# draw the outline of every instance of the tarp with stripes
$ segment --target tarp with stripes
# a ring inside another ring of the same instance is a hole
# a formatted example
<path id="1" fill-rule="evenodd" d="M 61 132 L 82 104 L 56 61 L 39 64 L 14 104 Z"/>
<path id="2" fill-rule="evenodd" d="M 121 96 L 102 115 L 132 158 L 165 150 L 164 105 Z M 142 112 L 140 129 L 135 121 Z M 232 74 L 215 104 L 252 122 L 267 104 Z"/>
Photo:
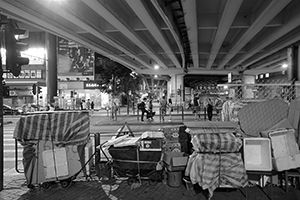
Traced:
<path id="1" fill-rule="evenodd" d="M 90 129 L 90 124 L 89 113 L 85 111 L 55 111 L 51 112 L 43 112 L 29 115 L 21 117 L 17 123 L 14 132 L 14 138 L 20 141 L 41 140 L 49 140 L 58 145 L 60 144 L 64 145 L 75 144 L 82 144 L 87 142 Z"/>
<path id="2" fill-rule="evenodd" d="M 192 184 L 198 184 L 204 189 L 208 189 L 211 197 L 212 197 L 214 191 L 217 187 L 228 186 L 236 188 L 241 187 L 245 187 L 248 182 L 248 178 L 245 167 L 243 162 L 241 153 L 239 151 L 242 145 L 241 139 L 237 138 L 231 133 L 208 133 L 204 134 L 199 134 L 194 136 L 192 140 L 193 147 L 195 151 L 190 155 L 187 166 L 185 171 L 185 175 L 190 177 Z"/>

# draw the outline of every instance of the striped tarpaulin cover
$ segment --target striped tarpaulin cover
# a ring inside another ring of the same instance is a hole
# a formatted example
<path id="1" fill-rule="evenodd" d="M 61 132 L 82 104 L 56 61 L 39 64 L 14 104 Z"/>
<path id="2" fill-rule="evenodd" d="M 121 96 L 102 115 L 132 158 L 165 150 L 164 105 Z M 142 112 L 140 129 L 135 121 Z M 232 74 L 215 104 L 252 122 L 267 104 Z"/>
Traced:
<path id="1" fill-rule="evenodd" d="M 241 139 L 237 138 L 233 133 L 203 133 L 205 134 L 200 134 L 194 135 L 191 142 L 192 142 L 194 150 L 198 152 L 216 152 L 214 153 L 221 152 L 238 152 L 242 145 L 242 143 Z"/>
<path id="2" fill-rule="evenodd" d="M 227 186 L 235 188 L 244 187 L 248 184 L 248 177 L 243 162 L 242 158 L 241 153 L 231 153 L 209 154 L 207 153 L 203 154 L 195 152 L 190 156 L 185 172 L 185 175 L 190 177 L 192 184 L 199 184 L 204 190 L 208 188 L 211 198 L 214 191 L 217 187 Z"/>
<path id="3" fill-rule="evenodd" d="M 189 158 L 185 173 L 186 176 L 189 176 L 193 184 L 198 184 L 204 189 L 208 189 L 212 197 L 213 192 L 217 187 L 226 185 L 237 188 L 238 187 L 243 187 L 247 185 L 248 179 L 245 167 L 242 158 L 241 153 L 238 152 L 242 146 L 242 142 L 240 138 L 235 137 L 234 133 L 207 133 L 203 134 L 198 134 L 193 136 L 192 141 L 193 147 L 195 151 L 193 153 Z"/>
<path id="4" fill-rule="evenodd" d="M 27 116 L 22 116 L 16 125 L 14 132 L 14 138 L 18 140 L 24 141 L 29 140 L 48 140 L 52 141 L 56 144 L 74 144 L 85 143 L 88 141 L 88 137 L 90 129 L 89 112 L 84 112 L 76 111 L 78 112 L 58 111 L 53 112 L 49 112 L 29 115 Z"/>

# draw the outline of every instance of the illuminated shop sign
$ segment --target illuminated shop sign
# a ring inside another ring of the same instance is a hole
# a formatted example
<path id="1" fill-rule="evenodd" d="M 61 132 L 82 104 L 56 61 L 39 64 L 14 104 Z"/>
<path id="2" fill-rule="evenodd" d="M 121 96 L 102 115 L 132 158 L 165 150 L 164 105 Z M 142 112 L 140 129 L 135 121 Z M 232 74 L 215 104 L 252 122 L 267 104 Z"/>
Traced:
<path id="1" fill-rule="evenodd" d="M 95 82 L 84 82 L 84 89 L 98 89 L 99 88 L 99 84 Z"/>
<path id="2" fill-rule="evenodd" d="M 28 50 L 20 52 L 21 56 L 21 57 L 25 57 L 29 58 L 29 65 L 44 65 L 45 61 L 46 52 L 45 48 L 39 47 L 41 48 L 29 48 Z M 6 50 L 3 48 L 1 48 L 2 62 L 3 65 L 7 64 L 6 63 Z"/>

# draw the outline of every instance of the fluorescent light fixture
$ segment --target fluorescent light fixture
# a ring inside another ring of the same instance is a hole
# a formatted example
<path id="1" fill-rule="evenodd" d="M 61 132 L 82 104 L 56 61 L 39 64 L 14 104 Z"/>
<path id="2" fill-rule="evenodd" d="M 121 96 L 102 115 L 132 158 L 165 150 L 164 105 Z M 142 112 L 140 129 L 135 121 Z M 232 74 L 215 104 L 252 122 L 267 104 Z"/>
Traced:
<path id="1" fill-rule="evenodd" d="M 265 76 L 267 78 L 269 78 L 269 73 L 266 73 Z"/>
<path id="2" fill-rule="evenodd" d="M 263 74 L 260 74 L 260 77 L 261 79 L 265 77 L 264 76 Z"/>

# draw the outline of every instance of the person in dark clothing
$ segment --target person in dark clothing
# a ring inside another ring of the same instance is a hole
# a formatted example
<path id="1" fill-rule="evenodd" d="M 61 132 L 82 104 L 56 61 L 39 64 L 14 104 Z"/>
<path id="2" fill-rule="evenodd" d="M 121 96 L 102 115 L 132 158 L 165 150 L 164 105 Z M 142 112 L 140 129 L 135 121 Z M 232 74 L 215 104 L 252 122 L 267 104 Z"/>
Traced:
<path id="1" fill-rule="evenodd" d="M 143 100 L 140 104 L 140 109 L 142 113 L 141 116 L 141 120 L 143 123 L 144 120 L 144 116 L 146 112 L 146 117 L 148 115 L 148 111 L 146 109 L 146 100 L 148 99 L 144 98 L 143 99 Z"/>
<path id="2" fill-rule="evenodd" d="M 199 101 L 198 103 L 199 99 L 198 94 L 195 94 L 193 101 L 193 108 L 194 106 L 193 111 L 195 118 L 195 120 L 200 119 L 200 112 Z M 198 115 L 199 113 L 199 117 Z"/>
<path id="3" fill-rule="evenodd" d="M 94 110 L 94 102 L 92 100 L 91 105 L 91 110 Z"/>
<path id="4" fill-rule="evenodd" d="M 148 108 L 147 119 L 153 121 L 153 118 L 155 114 L 155 112 L 153 112 L 153 106 L 152 99 L 150 99 L 148 103 L 148 107 L 147 105 Z"/>
<path id="5" fill-rule="evenodd" d="M 212 121 L 213 111 L 213 104 L 210 98 L 208 98 L 207 105 L 207 110 L 208 120 L 211 121 Z"/>

